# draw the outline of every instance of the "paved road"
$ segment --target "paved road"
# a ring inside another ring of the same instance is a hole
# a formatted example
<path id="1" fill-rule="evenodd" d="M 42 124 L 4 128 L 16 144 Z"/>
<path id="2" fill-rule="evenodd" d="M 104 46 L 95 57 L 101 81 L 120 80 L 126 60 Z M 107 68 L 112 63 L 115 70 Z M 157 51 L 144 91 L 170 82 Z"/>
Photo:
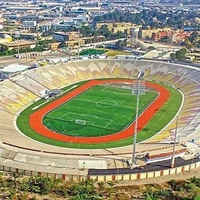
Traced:
<path id="1" fill-rule="evenodd" d="M 21 58 L 20 60 L 20 64 L 29 64 L 33 62 L 36 62 L 37 60 L 41 60 L 49 58 L 64 57 L 66 57 L 66 54 L 61 52 L 53 52 L 51 53 L 46 53 L 46 54 L 41 56 L 37 56 L 34 58 Z M 0 57 L 0 67 L 3 67 L 10 64 L 17 64 L 18 62 L 18 58 L 16 58 L 13 56 L 2 56 L 4 57 Z"/>
<path id="2" fill-rule="evenodd" d="M 88 171 L 88 175 L 103 175 L 120 174 L 132 174 L 144 172 L 159 171 L 159 170 L 170 169 L 171 161 L 172 160 L 164 160 L 166 161 L 162 161 L 148 164 L 142 168 L 137 168 L 131 169 L 127 168 L 111 169 L 89 169 Z M 200 157 L 195 158 L 190 160 L 184 160 L 181 158 L 176 158 L 175 161 L 175 167 L 179 167 L 180 166 L 189 164 L 194 163 L 200 161 Z"/>

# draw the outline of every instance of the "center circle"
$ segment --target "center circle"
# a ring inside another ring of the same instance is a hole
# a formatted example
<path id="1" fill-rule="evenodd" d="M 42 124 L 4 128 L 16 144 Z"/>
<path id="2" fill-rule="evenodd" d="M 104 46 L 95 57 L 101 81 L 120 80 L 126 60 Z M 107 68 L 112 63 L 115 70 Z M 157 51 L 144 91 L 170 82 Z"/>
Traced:
<path id="1" fill-rule="evenodd" d="M 96 105 L 99 107 L 103 107 L 106 108 L 113 107 L 117 106 L 117 103 L 115 101 L 107 100 L 102 100 L 97 102 L 96 101 Z"/>

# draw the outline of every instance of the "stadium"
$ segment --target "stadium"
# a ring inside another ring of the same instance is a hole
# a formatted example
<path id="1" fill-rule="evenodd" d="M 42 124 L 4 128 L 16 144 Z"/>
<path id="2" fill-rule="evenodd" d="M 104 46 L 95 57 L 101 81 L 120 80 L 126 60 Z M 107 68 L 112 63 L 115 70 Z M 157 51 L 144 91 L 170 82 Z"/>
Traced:
<path id="1" fill-rule="evenodd" d="M 9 74 L 0 84 L 0 130 L 0 150 L 1 170 L 17 172 L 28 175 L 40 175 L 58 177 L 68 180 L 77 180 L 89 178 L 94 178 L 100 180 L 106 179 L 97 177 L 98 172 L 103 178 L 105 174 L 111 175 L 105 180 L 116 180 L 115 174 L 123 174 L 125 168 L 124 174 L 134 174 L 134 168 L 131 172 L 129 161 L 132 159 L 133 147 L 133 136 L 136 125 L 136 119 L 138 118 L 137 130 L 137 146 L 136 150 L 138 165 L 140 166 L 159 161 L 168 160 L 172 157 L 192 158 L 193 163 L 199 153 L 200 136 L 199 129 L 199 89 L 199 68 L 166 62 L 120 59 L 93 59 L 91 60 L 76 60 L 65 63 L 50 64 L 44 67 L 29 68 Z M 120 176 L 122 180 L 138 178 L 138 174 L 131 176 Z M 142 81 L 137 78 L 143 73 Z M 176 169 L 177 173 L 184 170 Z M 135 113 L 138 108 L 138 117 Z M 95 169 L 100 170 L 95 174 Z M 137 98 L 139 98 L 137 106 Z"/>

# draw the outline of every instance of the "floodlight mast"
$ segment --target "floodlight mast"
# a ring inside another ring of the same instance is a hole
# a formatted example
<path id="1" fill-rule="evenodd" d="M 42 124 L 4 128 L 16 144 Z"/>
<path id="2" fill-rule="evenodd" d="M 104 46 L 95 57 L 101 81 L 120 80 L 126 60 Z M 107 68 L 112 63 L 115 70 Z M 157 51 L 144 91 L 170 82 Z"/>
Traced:
<path id="1" fill-rule="evenodd" d="M 138 80 L 137 87 L 137 91 L 136 89 L 137 94 L 137 98 L 136 109 L 135 124 L 134 130 L 133 141 L 133 147 L 132 162 L 132 167 L 133 169 L 135 164 L 136 166 L 136 145 L 137 137 L 138 121 L 138 113 L 139 107 L 138 109 L 139 105 L 139 92 L 140 80 Z"/>
<path id="2" fill-rule="evenodd" d="M 19 41 L 20 35 L 20 31 L 16 31 L 15 34 L 16 39 L 17 37 L 17 43 L 18 57 L 18 64 L 20 64 L 20 60 L 19 51 Z"/>
<path id="3" fill-rule="evenodd" d="M 175 152 L 176 140 L 177 136 L 178 124 L 178 117 L 177 115 L 176 122 L 176 127 L 175 131 L 174 140 L 173 148 L 171 162 L 171 168 L 174 168 L 175 166 Z"/>
<path id="4" fill-rule="evenodd" d="M 140 90 L 141 80 L 144 76 L 145 73 L 144 72 L 140 72 L 137 78 L 137 86 L 136 93 L 137 97 L 136 108 L 136 112 L 135 121 L 133 140 L 133 147 L 132 160 L 132 164 L 131 168 L 133 169 L 135 165 L 136 166 L 137 165 L 136 158 L 136 144 L 137 140 L 138 126 L 138 120 L 139 106 L 139 102 Z"/>

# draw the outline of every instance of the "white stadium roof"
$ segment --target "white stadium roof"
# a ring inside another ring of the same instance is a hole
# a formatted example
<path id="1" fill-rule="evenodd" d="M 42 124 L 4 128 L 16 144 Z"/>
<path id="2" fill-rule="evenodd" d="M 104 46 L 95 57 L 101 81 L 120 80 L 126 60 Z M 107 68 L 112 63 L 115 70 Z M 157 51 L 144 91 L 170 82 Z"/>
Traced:
<path id="1" fill-rule="evenodd" d="M 0 72 L 15 73 L 16 72 L 23 71 L 29 68 L 31 66 L 16 64 L 12 64 L 10 65 L 9 65 L 1 69 L 0 68 Z"/>

